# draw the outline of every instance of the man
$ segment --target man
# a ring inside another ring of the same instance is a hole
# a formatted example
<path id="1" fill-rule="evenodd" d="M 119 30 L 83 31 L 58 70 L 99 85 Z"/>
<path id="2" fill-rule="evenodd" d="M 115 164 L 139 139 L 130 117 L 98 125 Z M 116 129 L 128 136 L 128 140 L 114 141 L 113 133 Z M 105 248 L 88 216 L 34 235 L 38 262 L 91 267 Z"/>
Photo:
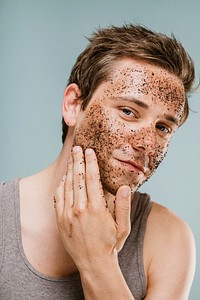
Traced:
<path id="1" fill-rule="evenodd" d="M 63 99 L 63 148 L 55 162 L 46 169 L 32 176 L 3 184 L 1 190 L 1 212 L 0 277 L 0 294 L 2 299 L 154 299 L 188 299 L 195 268 L 195 248 L 192 233 L 186 224 L 166 208 L 150 200 L 148 195 L 139 193 L 138 189 L 154 172 L 166 154 L 171 137 L 187 118 L 188 114 L 187 94 L 191 91 L 194 80 L 194 67 L 191 59 L 174 37 L 170 38 L 139 26 L 128 25 L 121 27 L 113 27 L 100 30 L 93 35 L 88 46 L 77 60 L 71 74 Z"/>

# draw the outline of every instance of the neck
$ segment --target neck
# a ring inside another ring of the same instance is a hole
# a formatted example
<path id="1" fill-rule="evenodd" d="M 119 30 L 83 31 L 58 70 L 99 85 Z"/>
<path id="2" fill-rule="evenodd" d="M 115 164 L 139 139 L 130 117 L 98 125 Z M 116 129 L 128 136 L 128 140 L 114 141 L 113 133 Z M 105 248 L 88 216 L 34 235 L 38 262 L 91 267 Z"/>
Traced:
<path id="1" fill-rule="evenodd" d="M 72 142 L 73 140 L 72 135 L 69 131 L 69 137 L 64 144 L 62 149 L 59 155 L 55 161 L 49 166 L 41 171 L 35 174 L 28 177 L 22 179 L 20 182 L 21 187 L 25 192 L 32 191 L 38 198 L 43 199 L 43 202 L 47 200 L 52 199 L 55 194 L 57 187 L 65 173 L 67 172 L 67 162 L 68 162 L 72 147 Z"/>
<path id="2" fill-rule="evenodd" d="M 33 190 L 37 191 L 37 196 L 40 201 L 48 203 L 50 198 L 52 200 L 57 188 L 62 178 L 67 171 L 67 166 L 68 162 L 71 152 L 73 144 L 73 134 L 69 130 L 67 138 L 59 155 L 57 158 L 50 166 L 36 174 L 33 175 L 22 180 L 21 185 L 25 182 L 26 190 L 27 191 Z M 111 214 L 114 216 L 115 197 L 107 191 L 104 191 L 107 206 Z"/>
<path id="3" fill-rule="evenodd" d="M 66 174 L 67 170 L 67 166 L 68 162 L 71 152 L 73 144 L 72 142 L 73 140 L 73 135 L 70 130 L 67 137 L 67 138 L 60 153 L 55 162 L 46 169 L 43 171 L 48 174 L 47 180 L 50 185 L 49 186 L 49 190 L 51 195 L 53 196 L 63 176 Z"/>

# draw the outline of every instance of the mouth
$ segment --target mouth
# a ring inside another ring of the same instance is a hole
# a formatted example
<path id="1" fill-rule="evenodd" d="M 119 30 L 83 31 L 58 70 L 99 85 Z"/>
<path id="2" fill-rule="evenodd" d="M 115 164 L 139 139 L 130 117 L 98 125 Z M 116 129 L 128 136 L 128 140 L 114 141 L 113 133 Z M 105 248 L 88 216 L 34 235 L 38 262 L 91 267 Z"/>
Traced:
<path id="1" fill-rule="evenodd" d="M 145 174 L 145 168 L 141 165 L 133 161 L 129 160 L 120 160 L 118 161 L 131 171 L 133 171 Z"/>

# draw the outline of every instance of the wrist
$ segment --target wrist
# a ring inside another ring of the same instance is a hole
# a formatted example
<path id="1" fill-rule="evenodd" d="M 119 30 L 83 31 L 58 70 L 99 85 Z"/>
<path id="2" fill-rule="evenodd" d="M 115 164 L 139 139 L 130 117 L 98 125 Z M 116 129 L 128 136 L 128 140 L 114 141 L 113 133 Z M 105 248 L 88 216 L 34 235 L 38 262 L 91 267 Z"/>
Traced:
<path id="1" fill-rule="evenodd" d="M 104 263 L 96 263 L 89 269 L 85 270 L 81 270 L 80 274 L 81 278 L 82 286 L 84 291 L 85 299 L 90 300 L 90 299 L 94 300 L 98 300 L 105 299 L 105 300 L 112 299 L 117 299 L 121 300 L 122 299 L 133 300 L 134 298 L 131 293 L 126 283 L 118 263 L 118 259 L 116 255 L 109 260 L 105 260 Z"/>
<path id="2" fill-rule="evenodd" d="M 88 278 L 91 276 L 92 278 L 97 277 L 106 276 L 111 272 L 121 271 L 120 270 L 118 262 L 118 258 L 116 254 L 112 253 L 110 256 L 104 257 L 94 257 L 92 261 L 91 259 L 90 262 L 86 264 L 82 264 L 82 265 L 83 266 L 79 267 L 79 271 L 82 278 Z"/>

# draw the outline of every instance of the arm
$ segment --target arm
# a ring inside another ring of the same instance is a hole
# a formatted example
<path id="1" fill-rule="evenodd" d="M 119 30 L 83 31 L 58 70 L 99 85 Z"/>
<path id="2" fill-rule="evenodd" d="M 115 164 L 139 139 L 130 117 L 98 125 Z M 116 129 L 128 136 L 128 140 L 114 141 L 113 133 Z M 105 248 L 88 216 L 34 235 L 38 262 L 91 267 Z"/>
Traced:
<path id="1" fill-rule="evenodd" d="M 66 250 L 70 255 L 74 261 L 80 273 L 84 292 L 86 300 L 111 299 L 134 299 L 124 279 L 118 264 L 118 261 L 115 249 L 119 251 L 122 247 L 130 231 L 130 197 L 123 195 L 123 191 L 127 187 L 121 187 L 118 191 L 116 197 L 116 223 L 113 219 L 105 204 L 102 188 L 100 184 L 96 158 L 94 152 L 88 156 L 86 154 L 86 171 L 85 171 L 82 151 L 78 154 L 74 154 L 74 161 L 70 161 L 67 177 L 61 183 L 58 189 L 56 199 L 57 197 L 56 209 L 58 225 Z M 147 294 L 145 299 L 150 300 L 166 300 L 170 299 L 179 300 L 187 300 L 194 273 L 194 262 L 195 252 L 194 241 L 191 233 L 186 224 L 166 209 L 159 205 L 154 203 L 148 220 L 145 237 L 144 250 L 145 265 L 147 266 Z"/>
<path id="2" fill-rule="evenodd" d="M 147 225 L 145 239 L 145 248 L 148 253 L 149 266 L 148 271 L 148 287 L 146 300 L 155 300 L 153 299 L 166 300 L 170 299 L 179 300 L 184 300 L 188 299 L 189 293 L 194 275 L 195 267 L 195 245 L 193 236 L 190 229 L 184 222 L 163 206 L 153 203 L 152 211 L 150 213 Z"/>
<path id="3" fill-rule="evenodd" d="M 56 210 L 58 226 L 66 250 L 74 261 L 80 273 L 84 293 L 86 300 L 111 299 L 120 299 L 132 300 L 134 299 L 124 279 L 118 264 L 117 251 L 120 251 L 130 231 L 130 207 L 131 205 L 130 188 L 126 186 L 121 186 L 116 195 L 115 212 L 116 222 L 113 218 L 106 205 L 99 175 L 98 165 L 94 151 L 85 154 L 85 159 L 80 146 L 78 152 L 73 152 L 73 157 L 69 162 L 67 175 L 59 185 L 56 196 Z"/>
<path id="4" fill-rule="evenodd" d="M 108 261 L 104 260 L 102 264 L 96 262 L 92 268 L 88 271 L 81 271 L 80 276 L 81 274 L 81 279 L 85 297 L 86 300 L 100 300 L 104 299 L 107 300 L 114 299 L 125 300 L 123 299 L 130 300 L 135 300 L 129 289 L 125 281 L 117 262 L 117 256 L 112 262 L 110 258 Z"/>

